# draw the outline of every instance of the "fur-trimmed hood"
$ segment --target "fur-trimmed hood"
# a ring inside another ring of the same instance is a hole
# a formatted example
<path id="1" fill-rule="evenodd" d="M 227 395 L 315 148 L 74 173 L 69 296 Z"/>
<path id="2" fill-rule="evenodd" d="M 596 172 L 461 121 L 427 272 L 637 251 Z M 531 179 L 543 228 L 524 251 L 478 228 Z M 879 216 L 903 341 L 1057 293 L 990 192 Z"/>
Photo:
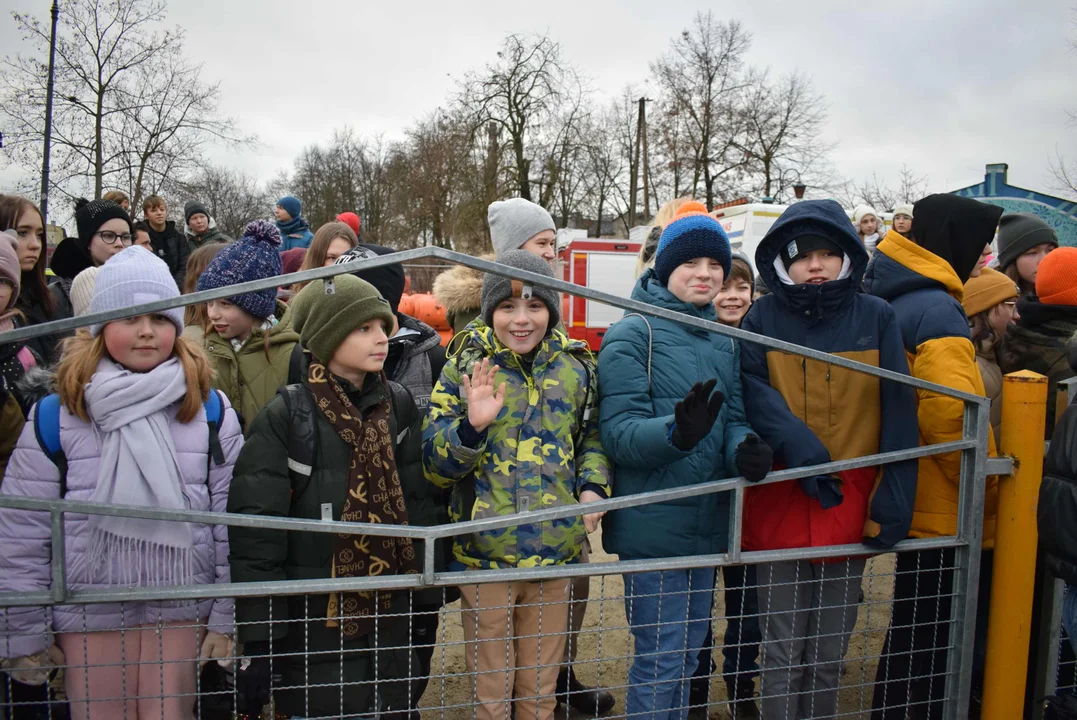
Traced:
<path id="1" fill-rule="evenodd" d="M 484 273 L 462 265 L 458 265 L 442 273 L 435 278 L 432 289 L 433 294 L 439 303 L 446 308 L 447 314 L 452 315 L 473 312 L 477 314 L 481 306 L 481 298 Z M 479 259 L 493 261 L 496 257 L 492 254 L 484 254 Z"/>

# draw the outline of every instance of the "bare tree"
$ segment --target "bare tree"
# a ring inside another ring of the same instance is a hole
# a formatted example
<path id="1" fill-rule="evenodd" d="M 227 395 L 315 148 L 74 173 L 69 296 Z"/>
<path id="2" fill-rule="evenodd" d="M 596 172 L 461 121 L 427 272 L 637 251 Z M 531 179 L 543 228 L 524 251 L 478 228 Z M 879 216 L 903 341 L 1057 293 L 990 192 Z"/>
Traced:
<path id="1" fill-rule="evenodd" d="M 398 196 L 410 222 L 412 242 L 454 249 L 458 233 L 463 229 L 462 215 L 473 219 L 474 212 L 461 212 L 477 200 L 481 203 L 482 167 L 473 163 L 473 134 L 468 124 L 461 119 L 439 111 L 422 121 L 410 132 L 406 148 L 407 185 L 398 189 Z M 478 235 L 482 235 L 480 223 Z"/>
<path id="2" fill-rule="evenodd" d="M 165 0 L 73 0 L 62 4 L 57 35 L 51 185 L 66 196 L 91 193 L 98 198 L 107 184 L 125 184 L 136 202 L 144 193 L 143 184 L 156 191 L 168 176 L 192 169 L 201 145 L 214 138 L 250 143 L 251 139 L 237 135 L 232 121 L 217 114 L 218 87 L 201 82 L 201 67 L 183 58 L 183 30 L 159 30 L 165 15 Z M 30 174 L 40 173 L 47 72 L 46 58 L 50 36 L 49 26 L 33 16 L 15 13 L 14 18 L 25 38 L 34 45 L 36 53 L 18 55 L 4 62 L 0 100 L 11 125 L 8 153 Z"/>
<path id="3" fill-rule="evenodd" d="M 678 141 L 686 135 L 692 151 L 692 173 L 691 192 L 696 193 L 702 179 L 707 206 L 712 207 L 722 191 L 718 186 L 724 176 L 744 166 L 750 160 L 736 146 L 736 140 L 741 131 L 741 119 L 735 109 L 735 97 L 744 89 L 745 80 L 742 73 L 743 57 L 751 42 L 751 37 L 738 20 L 720 22 L 709 12 L 696 14 L 692 27 L 673 40 L 669 52 L 650 67 L 666 99 L 666 112 L 674 121 L 673 125 Z M 675 194 L 681 190 L 680 183 L 675 182 Z M 671 159 L 680 166 L 681 157 Z"/>
<path id="4" fill-rule="evenodd" d="M 499 61 L 488 65 L 480 74 L 468 73 L 456 100 L 471 118 L 475 128 L 493 122 L 507 135 L 511 157 L 510 171 L 515 192 L 527 200 L 536 200 L 532 185 L 532 173 L 546 171 L 550 168 L 534 167 L 548 158 L 536 152 L 537 134 L 557 125 L 556 118 L 566 97 L 581 94 L 574 86 L 579 84 L 578 76 L 562 59 L 560 45 L 547 36 L 523 36 L 514 34 L 507 37 L 497 55 Z"/>
<path id="5" fill-rule="evenodd" d="M 833 148 L 820 137 L 827 115 L 826 104 L 809 79 L 795 72 L 772 83 L 767 70 L 749 75 L 742 102 L 743 136 L 733 142 L 750 160 L 749 172 L 758 177 L 757 184 L 758 194 L 781 201 L 796 182 L 819 185 L 812 176 L 825 162 L 825 157 Z"/>
<path id="6" fill-rule="evenodd" d="M 251 176 L 238 170 L 217 166 L 208 166 L 192 178 L 169 188 L 169 194 L 180 198 L 184 201 L 193 200 L 204 203 L 222 232 L 234 238 L 240 237 L 247 223 L 255 219 L 268 217 L 276 196 L 272 195 Z"/>
<path id="7" fill-rule="evenodd" d="M 898 181 L 896 187 L 892 187 L 881 181 L 875 173 L 870 179 L 861 182 L 848 184 L 845 188 L 836 192 L 839 200 L 847 207 L 863 204 L 868 204 L 879 212 L 892 211 L 896 205 L 904 203 L 913 203 L 925 195 L 928 184 L 926 176 L 919 175 L 903 164 L 898 174 Z"/>
<path id="8" fill-rule="evenodd" d="M 1077 166 L 1056 150 L 1055 158 L 1049 161 L 1048 167 L 1052 177 L 1051 188 L 1071 198 L 1077 198 Z"/>
<path id="9" fill-rule="evenodd" d="M 626 218 L 626 234 L 629 229 L 626 214 L 628 210 L 628 195 L 625 175 L 631 161 L 631 149 L 622 145 L 622 134 L 625 128 L 622 113 L 622 101 L 616 100 L 602 113 L 597 115 L 589 125 L 585 136 L 587 189 L 589 204 L 595 216 L 595 237 L 601 237 L 603 221 L 609 211 Z"/>

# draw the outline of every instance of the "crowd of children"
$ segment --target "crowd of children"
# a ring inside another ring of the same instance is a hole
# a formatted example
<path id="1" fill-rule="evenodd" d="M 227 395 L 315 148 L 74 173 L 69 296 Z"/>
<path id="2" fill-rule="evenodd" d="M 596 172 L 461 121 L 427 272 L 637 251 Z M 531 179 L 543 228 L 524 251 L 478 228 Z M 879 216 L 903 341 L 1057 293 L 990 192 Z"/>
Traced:
<path id="1" fill-rule="evenodd" d="M 71 336 L 0 345 L 0 494 L 403 526 L 481 520 L 741 477 L 758 484 L 773 469 L 806 467 L 961 438 L 965 408 L 959 400 L 713 333 L 704 323 L 718 323 L 991 398 L 996 434 L 1002 373 L 1021 368 L 1067 378 L 1077 344 L 1077 249 L 1061 248 L 1043 221 L 956 196 L 934 195 L 895 209 L 894 229 L 882 235 L 876 211 L 864 205 L 850 218 L 834 201 L 803 201 L 783 212 L 750 259 L 733 250 L 721 226 L 702 204 L 683 198 L 666 207 L 641 260 L 631 299 L 693 320 L 693 324 L 632 312 L 610 327 L 597 358 L 561 325 L 561 296 L 532 279 L 554 277 L 555 224 L 546 210 L 522 199 L 494 202 L 488 210 L 495 259 L 519 276 L 449 270 L 434 283 L 460 331 L 445 350 L 433 328 L 399 311 L 406 276 L 398 262 L 367 269 L 362 263 L 393 251 L 359 240 L 360 218 L 349 212 L 311 233 L 296 197 L 278 201 L 275 222 L 251 221 L 237 241 L 219 237 L 203 204 L 186 204 L 186 238 L 168 220 L 163 198 L 146 198 L 138 228 L 121 205 L 105 198 L 76 206 L 77 236 L 62 241 L 51 261 L 57 283 L 45 284 L 43 226 L 38 208 L 20 198 L 0 196 L 0 280 L 0 331 L 68 316 L 111 310 L 285 274 L 284 259 L 305 270 L 344 262 L 359 269 L 332 278 L 92 325 Z M 236 692 L 255 715 L 272 695 L 284 715 L 414 718 L 430 674 L 441 606 L 458 598 L 477 718 L 550 719 L 559 701 L 596 716 L 614 707 L 610 692 L 582 685 L 572 670 L 587 600 L 588 578 L 486 583 L 476 576 L 456 591 L 349 591 L 303 596 L 7 609 L 0 617 L 1 665 L 25 699 L 48 667 L 63 666 L 68 708 L 74 717 L 193 717 L 199 662 L 243 655 Z M 421 572 L 422 557 L 409 537 L 289 532 L 68 513 L 65 517 L 68 589 L 373 577 Z M 792 560 L 723 568 L 727 623 L 722 671 L 735 718 L 831 717 L 859 603 L 864 557 L 826 561 Z M 741 541 L 746 552 L 864 543 L 882 551 L 906 538 L 951 536 L 957 530 L 959 453 L 746 487 Z M 436 544 L 436 568 L 468 573 L 587 562 L 590 534 L 602 526 L 604 549 L 627 561 L 719 554 L 729 548 L 731 492 L 719 492 L 467 534 Z M 630 716 L 679 719 L 708 704 L 715 571 L 703 568 L 624 573 L 625 611 L 634 644 L 623 709 Z M 941 712 L 954 575 L 952 549 L 898 554 L 892 618 L 875 679 L 874 718 L 903 718 L 912 704 L 934 719 Z M 1040 517 L 1051 564 L 1074 587 L 1077 558 L 1066 529 L 1076 515 L 1070 409 L 1055 430 Z M 52 531 L 46 514 L 0 508 L 0 590 L 49 589 Z M 989 589 L 996 491 L 987 478 L 981 596 Z M 44 398 L 23 381 L 42 367 L 54 367 Z M 983 267 L 998 227 L 999 271 Z"/>

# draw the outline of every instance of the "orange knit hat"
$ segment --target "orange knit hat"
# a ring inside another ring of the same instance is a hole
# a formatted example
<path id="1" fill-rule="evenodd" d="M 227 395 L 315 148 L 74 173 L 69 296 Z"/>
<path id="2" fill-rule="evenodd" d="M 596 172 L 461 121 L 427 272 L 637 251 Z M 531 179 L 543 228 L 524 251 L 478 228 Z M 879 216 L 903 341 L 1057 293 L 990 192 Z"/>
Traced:
<path id="1" fill-rule="evenodd" d="M 1042 304 L 1077 306 L 1077 247 L 1061 247 L 1052 251 L 1041 261 L 1037 271 L 1036 290 L 1039 300 Z"/>
<path id="2" fill-rule="evenodd" d="M 1014 281 L 1004 274 L 990 268 L 984 267 L 978 277 L 970 278 L 964 287 L 963 306 L 968 317 L 972 317 L 993 307 L 1007 300 L 1019 297 L 1019 290 Z"/>

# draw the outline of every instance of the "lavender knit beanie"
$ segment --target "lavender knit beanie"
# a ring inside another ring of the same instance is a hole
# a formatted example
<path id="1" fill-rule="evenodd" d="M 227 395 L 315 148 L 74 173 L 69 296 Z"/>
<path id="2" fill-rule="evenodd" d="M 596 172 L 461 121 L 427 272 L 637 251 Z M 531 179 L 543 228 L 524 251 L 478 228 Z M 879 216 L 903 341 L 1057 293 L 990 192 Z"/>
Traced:
<path id="1" fill-rule="evenodd" d="M 160 300 L 180 297 L 180 293 L 167 264 L 142 246 L 130 246 L 111 258 L 98 270 L 88 310 L 91 314 L 124 308 Z M 157 312 L 173 322 L 179 335 L 184 330 L 184 308 L 176 307 Z M 106 323 L 95 323 L 89 327 L 92 336 L 97 338 Z"/>
<path id="2" fill-rule="evenodd" d="M 242 237 L 236 242 L 228 245 L 220 251 L 200 277 L 197 284 L 198 292 L 281 275 L 283 271 L 279 250 L 282 240 L 280 232 L 272 222 L 257 219 L 246 226 Z M 255 318 L 265 319 L 273 315 L 276 307 L 276 288 L 234 296 L 228 299 Z"/>

